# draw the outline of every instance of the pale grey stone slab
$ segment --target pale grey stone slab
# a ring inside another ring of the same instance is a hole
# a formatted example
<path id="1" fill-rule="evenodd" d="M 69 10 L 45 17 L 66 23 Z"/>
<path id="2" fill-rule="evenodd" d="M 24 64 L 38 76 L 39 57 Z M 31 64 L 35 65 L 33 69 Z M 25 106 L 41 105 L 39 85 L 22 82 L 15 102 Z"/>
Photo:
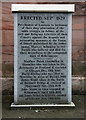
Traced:
<path id="1" fill-rule="evenodd" d="M 23 13 L 14 13 L 14 102 L 18 104 L 21 103 L 33 104 L 34 102 L 38 104 L 39 103 L 47 104 L 48 102 L 49 104 L 56 103 L 71 103 L 71 35 L 72 17 L 71 13 Z M 64 46 L 65 50 L 64 51 L 68 54 L 58 54 L 61 52 L 55 51 L 55 48 L 59 48 L 57 46 L 60 46 L 61 39 L 66 45 Z M 61 72 L 57 72 L 60 77 L 61 75 L 59 74 L 63 74 L 63 80 L 65 83 L 65 85 L 60 83 L 61 82 L 63 83 L 62 81 L 58 82 L 59 78 L 61 81 L 61 78 L 57 77 L 55 77 L 56 73 L 54 70 L 60 71 Z M 50 52 L 50 48 L 46 47 L 46 51 L 43 47 L 44 47 L 44 42 L 45 41 L 45 45 L 54 46 L 54 52 L 52 51 Z M 61 61 L 62 59 L 64 66 L 66 66 L 66 69 L 58 69 L 59 65 L 60 67 L 61 62 L 59 64 L 57 61 Z M 63 31 L 62 33 L 67 34 L 63 36 L 64 37 L 66 38 L 62 38 L 61 34 L 59 35 L 57 34 L 61 32 L 61 27 L 62 27 L 64 32 Z M 38 48 L 37 49 L 37 50 L 34 48 L 37 53 L 37 54 L 32 54 L 32 49 L 34 46 Z M 39 47 L 36 46 L 37 41 L 36 41 L 38 38 L 38 41 L 43 42 L 43 44 L 38 44 L 38 46 Z M 26 45 L 27 49 L 24 54 L 20 54 L 20 52 L 24 51 Z M 41 55 L 46 55 L 46 57 L 38 57 L 38 52 Z M 31 64 L 27 66 L 28 68 L 26 69 L 24 64 Z M 38 24 L 44 25 L 45 28 L 41 29 L 44 26 L 39 26 Z M 38 49 L 39 48 L 44 50 L 42 50 L 41 54 Z M 49 51 L 52 57 L 49 57 L 49 55 L 47 51 Z M 51 67 L 49 68 L 43 68 L 41 67 L 46 66 Z M 35 31 L 35 28 L 39 30 L 37 33 L 37 31 L 33 32 L 34 29 Z M 63 25 L 68 25 L 64 27 L 60 26 L 60 24 Z M 51 29 L 48 27 L 46 30 L 47 25 L 50 25 Z M 51 30 L 54 32 L 45 32 L 49 30 Z M 57 62 L 48 62 L 44 62 L 47 61 L 55 61 Z M 44 33 L 48 33 L 50 35 L 44 35 Z M 57 85 L 61 87 L 56 87 L 57 83 L 59 83 L 60 84 Z M 58 38 L 50 38 L 48 37 L 53 37 L 51 36 L 56 37 Z M 45 74 L 46 75 L 42 75 L 42 70 L 44 70 L 43 74 Z M 47 72 L 52 70 L 53 68 L 53 72 Z M 37 78 L 41 75 L 41 79 Z M 39 85 L 40 80 L 42 80 L 42 82 Z M 38 70 L 38 73 L 33 71 Z M 43 62 L 36 62 L 38 61 L 42 61 L 43 59 Z M 44 82 L 43 82 L 43 77 L 45 78 Z M 31 21 L 30 18 L 31 16 L 35 16 L 31 18 Z M 47 37 L 48 38 L 43 38 L 43 36 Z M 54 39 L 56 41 L 56 45 L 54 41 Z M 36 65 L 40 63 L 42 64 L 40 65 Z M 50 65 L 54 63 L 56 64 L 54 65 Z M 50 20 L 45 20 L 47 19 L 52 19 Z M 51 35 L 52 33 L 56 35 Z M 62 93 L 59 94 L 58 91 Z M 56 55 L 54 57 L 53 54 L 54 54 Z M 24 62 L 24 61 L 28 61 L 29 62 Z M 52 79 L 49 77 L 52 76 Z M 32 33 L 34 34 L 36 35 L 32 35 Z M 59 53 L 55 54 L 55 52 Z M 31 63 L 31 61 L 35 61 L 33 62 Z M 32 63 L 35 65 L 31 65 Z M 24 82 L 28 82 L 27 84 Z M 34 55 L 35 57 L 31 56 Z M 43 64 L 47 63 L 46 64 L 46 65 Z M 60 89 L 64 88 L 63 89 L 63 90 Z M 55 19 L 57 18 L 58 20 Z M 29 35 L 24 35 L 27 34 Z M 45 40 L 43 41 L 40 40 Z M 27 75 L 28 77 L 25 76 Z"/>

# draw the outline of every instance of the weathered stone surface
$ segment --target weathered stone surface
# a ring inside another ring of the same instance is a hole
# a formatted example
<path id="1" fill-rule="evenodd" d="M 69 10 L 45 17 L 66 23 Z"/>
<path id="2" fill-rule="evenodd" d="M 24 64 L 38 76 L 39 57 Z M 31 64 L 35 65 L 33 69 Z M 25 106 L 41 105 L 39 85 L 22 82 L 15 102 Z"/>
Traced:
<path id="1" fill-rule="evenodd" d="M 83 76 L 81 77 L 86 76 L 86 61 L 73 61 L 72 66 L 72 74 L 78 76 Z"/>
<path id="2" fill-rule="evenodd" d="M 82 46 L 78 45 L 80 46 L 72 46 L 72 60 L 75 61 L 84 61 L 85 52 L 84 49 L 84 45 Z"/>
<path id="3" fill-rule="evenodd" d="M 2 82 L 2 94 L 6 95 L 13 94 L 13 90 L 14 86 L 13 88 L 14 84 L 13 80 L 15 79 L 12 78 L 0 78 L 0 79 Z"/>
<path id="4" fill-rule="evenodd" d="M 85 86 L 86 77 L 72 77 L 72 82 L 73 94 L 85 94 L 86 91 Z"/>
<path id="5" fill-rule="evenodd" d="M 2 76 L 0 77 L 5 77 L 10 78 L 14 76 L 14 62 L 4 62 L 2 65 L 2 71 L 1 69 L 2 73 Z M 1 64 L 1 63 L 0 62 L 0 64 Z"/>

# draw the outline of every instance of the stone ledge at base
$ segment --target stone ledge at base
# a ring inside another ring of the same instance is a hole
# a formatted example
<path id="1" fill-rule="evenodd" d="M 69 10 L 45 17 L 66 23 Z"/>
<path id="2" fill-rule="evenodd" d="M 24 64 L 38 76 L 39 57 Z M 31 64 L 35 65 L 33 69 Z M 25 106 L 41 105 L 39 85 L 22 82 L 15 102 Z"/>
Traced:
<path id="1" fill-rule="evenodd" d="M 75 105 L 72 101 L 70 104 L 35 104 L 27 105 L 29 104 L 25 105 L 17 105 L 13 103 L 11 104 L 11 108 L 21 108 L 34 107 L 75 107 Z"/>

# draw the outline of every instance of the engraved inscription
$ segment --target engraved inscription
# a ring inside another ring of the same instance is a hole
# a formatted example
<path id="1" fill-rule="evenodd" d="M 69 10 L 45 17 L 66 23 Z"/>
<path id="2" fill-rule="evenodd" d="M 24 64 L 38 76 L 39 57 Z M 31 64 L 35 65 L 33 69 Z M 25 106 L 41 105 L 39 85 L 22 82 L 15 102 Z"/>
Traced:
<path id="1" fill-rule="evenodd" d="M 19 78 L 18 85 L 18 91 L 20 91 L 18 95 L 19 99 L 23 101 L 36 100 L 40 101 L 43 100 L 49 100 L 53 101 L 54 100 L 58 102 L 67 101 L 68 97 L 68 49 L 68 14 L 56 13 L 18 13 L 18 80 Z"/>

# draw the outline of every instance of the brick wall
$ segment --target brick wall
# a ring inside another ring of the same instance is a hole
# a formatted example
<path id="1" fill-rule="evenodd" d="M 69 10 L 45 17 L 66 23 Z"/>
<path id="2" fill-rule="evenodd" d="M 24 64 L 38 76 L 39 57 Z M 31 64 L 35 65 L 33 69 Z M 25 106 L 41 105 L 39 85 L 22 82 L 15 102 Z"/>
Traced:
<path id="1" fill-rule="evenodd" d="M 86 46 L 84 37 L 85 29 L 85 19 L 86 15 L 85 17 L 86 2 L 80 2 L 76 3 L 72 2 L 74 5 L 75 3 L 75 13 L 73 14 L 72 31 L 72 72 L 73 76 L 84 76 L 86 72 L 85 69 L 86 62 L 85 59 L 85 44 Z M 2 76 L 5 77 L 13 77 L 14 75 L 13 70 L 14 72 L 14 66 L 13 68 L 14 64 L 14 17 L 11 11 L 11 4 L 31 4 L 29 3 L 25 3 L 15 2 L 17 3 L 9 2 L 3 2 L 2 5 L 2 44 L 0 41 L 0 45 L 2 45 Z"/>

